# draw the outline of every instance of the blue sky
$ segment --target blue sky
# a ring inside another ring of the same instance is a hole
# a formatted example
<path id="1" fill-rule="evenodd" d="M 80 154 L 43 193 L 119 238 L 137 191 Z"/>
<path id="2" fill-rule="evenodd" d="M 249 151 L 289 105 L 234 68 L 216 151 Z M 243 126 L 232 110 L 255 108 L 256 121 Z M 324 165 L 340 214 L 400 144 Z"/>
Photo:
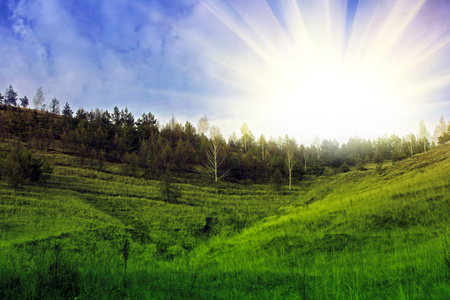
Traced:
<path id="1" fill-rule="evenodd" d="M 180 122 L 188 120 L 195 125 L 200 117 L 206 113 L 212 123 L 219 125 L 226 139 L 233 130 L 239 134 L 240 125 L 246 121 L 254 133 L 278 136 L 289 134 L 301 142 L 309 142 L 316 134 L 323 138 L 336 138 L 341 141 L 353 135 L 372 138 L 384 133 L 407 134 L 406 130 L 415 131 L 420 118 L 424 118 L 430 125 L 442 115 L 450 120 L 447 92 L 450 83 L 449 38 L 450 2 L 440 0 L 428 1 L 416 6 L 418 12 L 402 24 L 406 28 L 392 37 L 392 43 L 386 46 L 382 61 L 387 69 L 407 51 L 412 50 L 410 61 L 402 61 L 402 67 L 411 66 L 407 79 L 404 74 L 394 80 L 410 87 L 417 81 L 439 77 L 437 81 L 430 81 L 426 87 L 410 93 L 423 95 L 426 101 L 411 100 L 402 107 L 416 107 L 402 115 L 400 103 L 385 115 L 388 106 L 383 107 L 383 115 L 366 126 L 354 126 L 361 118 L 355 118 L 355 123 L 341 121 L 325 108 L 332 105 L 319 98 L 304 99 L 305 93 L 299 90 L 299 101 L 288 98 L 270 99 L 265 95 L 278 90 L 266 88 L 285 75 L 276 72 L 286 72 L 286 56 L 295 58 L 301 74 L 314 49 L 329 47 L 320 57 L 339 56 L 338 61 L 349 61 L 350 53 L 366 53 L 372 39 L 396 31 L 397 25 L 393 20 L 402 17 L 407 8 L 421 1 L 341 0 L 296 1 L 254 0 L 242 1 L 208 0 L 142 1 L 96 0 L 0 0 L 0 88 L 6 89 L 11 83 L 22 98 L 26 94 L 30 100 L 38 87 L 43 86 L 47 104 L 55 96 L 63 103 L 69 102 L 73 110 L 83 107 L 89 110 L 97 107 L 111 111 L 114 106 L 127 107 L 137 117 L 146 112 L 152 112 L 164 124 L 173 113 Z M 278 106 L 290 106 L 289 110 L 278 110 Z M 309 45 L 301 35 L 309 34 Z M 364 62 L 376 57 L 375 51 Z M 300 87 L 304 79 L 303 75 L 298 78 Z M 381 29 L 385 23 L 394 28 Z M 383 118 L 387 124 L 377 126 Z M 307 104 L 315 101 L 320 103 L 314 106 Z M 304 31 L 297 30 L 300 25 L 305 27 Z M 430 51 L 424 60 L 418 59 Z M 296 70 L 289 69 L 289 77 Z M 392 11 L 391 24 L 388 17 Z"/>

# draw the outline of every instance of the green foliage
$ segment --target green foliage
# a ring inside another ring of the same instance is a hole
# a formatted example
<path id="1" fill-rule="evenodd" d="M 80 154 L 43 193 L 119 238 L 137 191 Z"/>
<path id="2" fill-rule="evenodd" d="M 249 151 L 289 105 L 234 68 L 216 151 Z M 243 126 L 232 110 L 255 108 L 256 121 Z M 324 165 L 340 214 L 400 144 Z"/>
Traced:
<path id="1" fill-rule="evenodd" d="M 359 161 L 356 165 L 356 169 L 359 171 L 367 171 L 367 168 L 366 168 L 364 163 L 361 161 Z"/>
<path id="2" fill-rule="evenodd" d="M 276 168 L 271 178 L 272 185 L 274 190 L 276 191 L 280 191 L 282 188 L 284 181 L 284 179 L 282 175 L 280 170 L 277 168 Z"/>
<path id="3" fill-rule="evenodd" d="M 386 168 L 382 166 L 384 165 L 380 163 L 379 164 L 378 163 L 376 167 L 376 171 L 380 176 L 382 175 L 386 172 Z"/>
<path id="4" fill-rule="evenodd" d="M 343 173 L 349 172 L 350 171 L 350 167 L 344 162 L 340 167 L 340 171 Z"/>
<path id="5" fill-rule="evenodd" d="M 160 193 L 161 197 L 165 202 L 170 203 L 176 203 L 179 197 L 180 198 L 182 194 L 180 189 L 174 182 L 174 178 L 172 172 L 168 170 L 166 170 L 166 171 L 161 178 L 162 182 L 160 188 Z"/>
<path id="6" fill-rule="evenodd" d="M 440 136 L 438 138 L 438 143 L 442 145 L 449 142 L 450 140 L 450 126 L 449 124 L 449 129 L 444 133 Z"/>
<path id="7" fill-rule="evenodd" d="M 7 182 L 9 186 L 16 188 L 33 182 L 37 182 L 44 178 L 46 179 L 52 171 L 52 169 L 48 163 L 44 159 L 36 157 L 29 151 L 23 148 L 19 149 L 11 148 L 4 159 L 5 160 L 0 161 L 1 165 L 1 178 Z"/>
<path id="8" fill-rule="evenodd" d="M 375 154 L 374 154 L 373 158 L 372 158 L 375 163 L 379 163 L 378 164 L 383 162 L 384 158 L 381 152 L 382 151 L 376 150 Z"/>
<path id="9" fill-rule="evenodd" d="M 200 170 L 191 176 L 163 173 L 160 181 L 122 175 L 124 164 L 119 161 L 105 161 L 101 172 L 94 164 L 86 164 L 81 168 L 76 157 L 62 154 L 56 150 L 45 152 L 48 167 L 54 171 L 45 186 L 33 185 L 15 190 L 0 181 L 0 299 L 160 299 L 172 298 L 215 299 L 395 299 L 400 298 L 423 299 L 445 299 L 449 292 L 449 188 L 450 145 L 444 145 L 404 160 L 378 167 L 383 171 L 381 177 L 375 164 L 367 164 L 368 172 L 347 172 L 314 178 L 309 171 L 290 193 L 280 193 L 268 184 L 233 184 L 225 182 L 219 191 L 204 183 Z M 139 167 L 148 163 L 148 153 L 157 153 L 155 140 L 148 140 L 146 154 L 136 153 Z M 313 170 L 315 164 L 328 170 L 331 157 L 324 154 L 319 159 L 313 158 L 306 164 Z M 268 161 L 267 168 L 273 182 L 278 177 L 282 185 L 287 176 Z M 280 161 L 280 167 L 284 169 L 284 162 L 269 141 L 266 160 Z M 249 143 L 245 160 L 257 162 L 262 154 L 253 152 Z M 88 133 L 85 137 L 88 158 L 96 160 Z M 23 156 L 1 148 L 2 165 L 14 155 Z M 360 158 L 345 155 L 340 158 L 348 165 Z M 177 145 L 161 142 L 161 149 L 176 149 Z M 43 158 L 32 154 L 27 164 L 31 168 L 33 156 L 43 163 Z M 175 171 L 179 154 L 171 153 Z M 90 130 L 88 123 L 75 128 Z M 335 146 L 323 144 L 329 152 Z M 46 166 L 41 164 L 41 180 Z M 352 145 L 363 145 L 356 140 Z"/>
<path id="10" fill-rule="evenodd" d="M 5 105 L 12 106 L 17 106 L 17 96 L 18 96 L 17 92 L 15 92 L 11 84 L 7 89 L 5 93 L 4 99 Z"/>

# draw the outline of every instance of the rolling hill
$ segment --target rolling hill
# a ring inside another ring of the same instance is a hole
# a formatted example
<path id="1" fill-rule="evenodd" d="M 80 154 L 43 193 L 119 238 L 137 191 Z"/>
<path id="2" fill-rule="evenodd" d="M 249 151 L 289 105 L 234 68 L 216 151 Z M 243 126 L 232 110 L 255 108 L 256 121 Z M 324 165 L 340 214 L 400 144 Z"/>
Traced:
<path id="1" fill-rule="evenodd" d="M 80 163 L 78 158 L 58 153 L 43 153 L 52 166 L 53 174 L 45 184 L 14 189 L 0 181 L 0 299 L 168 299 L 190 298 L 200 299 L 443 299 L 450 294 L 450 145 L 442 145 L 427 152 L 382 168 L 356 171 L 304 180 L 291 191 L 275 189 L 267 185 L 224 184 L 218 188 L 175 177 L 166 183 L 121 175 L 121 164 L 105 163 L 102 172 Z M 167 198 L 167 189 L 176 192 L 173 197 Z"/>

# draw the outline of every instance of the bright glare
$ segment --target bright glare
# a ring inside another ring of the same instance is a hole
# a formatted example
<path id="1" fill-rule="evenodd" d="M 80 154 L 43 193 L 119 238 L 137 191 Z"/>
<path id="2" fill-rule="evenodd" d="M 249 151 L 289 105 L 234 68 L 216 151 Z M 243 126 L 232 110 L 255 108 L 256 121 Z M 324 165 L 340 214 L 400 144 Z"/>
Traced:
<path id="1" fill-rule="evenodd" d="M 315 120 L 323 120 L 327 122 L 336 124 L 346 120 L 364 120 L 369 112 L 380 114 L 382 118 L 387 107 L 392 105 L 393 101 L 391 94 L 383 85 L 382 80 L 375 74 L 367 71 L 350 69 L 345 66 L 337 66 L 321 65 L 304 71 L 300 69 L 288 71 L 266 84 L 269 90 L 265 99 L 268 105 L 266 107 L 270 112 L 288 116 L 303 111 L 307 111 L 311 122 Z"/>
<path id="2" fill-rule="evenodd" d="M 358 135 L 372 138 L 381 134 L 414 129 L 419 120 L 433 106 L 433 93 L 450 85 L 450 62 L 448 58 L 450 39 L 450 16 L 443 13 L 442 1 L 408 0 L 383 1 L 379 0 L 354 2 L 358 5 L 349 10 L 349 2 L 343 0 L 291 1 L 270 1 L 270 5 L 265 1 L 255 0 L 246 5 L 241 5 L 219 1 L 204 1 L 204 6 L 234 33 L 246 46 L 231 50 L 217 49 L 208 55 L 231 71 L 229 76 L 221 79 L 241 93 L 241 98 L 233 101 L 229 109 L 240 112 L 244 121 L 253 126 L 275 134 L 290 132 L 302 140 L 318 134 L 325 138 Z"/>

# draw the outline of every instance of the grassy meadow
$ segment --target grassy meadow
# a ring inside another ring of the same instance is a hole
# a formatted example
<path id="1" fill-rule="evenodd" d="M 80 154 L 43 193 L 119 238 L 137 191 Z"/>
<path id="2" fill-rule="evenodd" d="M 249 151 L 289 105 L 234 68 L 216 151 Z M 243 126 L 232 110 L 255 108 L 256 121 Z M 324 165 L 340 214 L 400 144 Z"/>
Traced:
<path id="1" fill-rule="evenodd" d="M 44 153 L 53 168 L 53 174 L 44 184 L 13 188 L 0 181 L 0 299 L 450 299 L 450 145 L 446 144 L 381 169 L 369 165 L 367 170 L 304 179 L 290 190 L 278 190 L 269 185 L 246 185 L 223 183 L 217 187 L 195 178 L 174 178 L 169 187 L 180 195 L 172 201 L 165 201 L 163 182 L 121 175 L 121 164 L 105 163 L 101 172 L 87 165 L 81 166 L 77 158 L 59 153 Z"/>

